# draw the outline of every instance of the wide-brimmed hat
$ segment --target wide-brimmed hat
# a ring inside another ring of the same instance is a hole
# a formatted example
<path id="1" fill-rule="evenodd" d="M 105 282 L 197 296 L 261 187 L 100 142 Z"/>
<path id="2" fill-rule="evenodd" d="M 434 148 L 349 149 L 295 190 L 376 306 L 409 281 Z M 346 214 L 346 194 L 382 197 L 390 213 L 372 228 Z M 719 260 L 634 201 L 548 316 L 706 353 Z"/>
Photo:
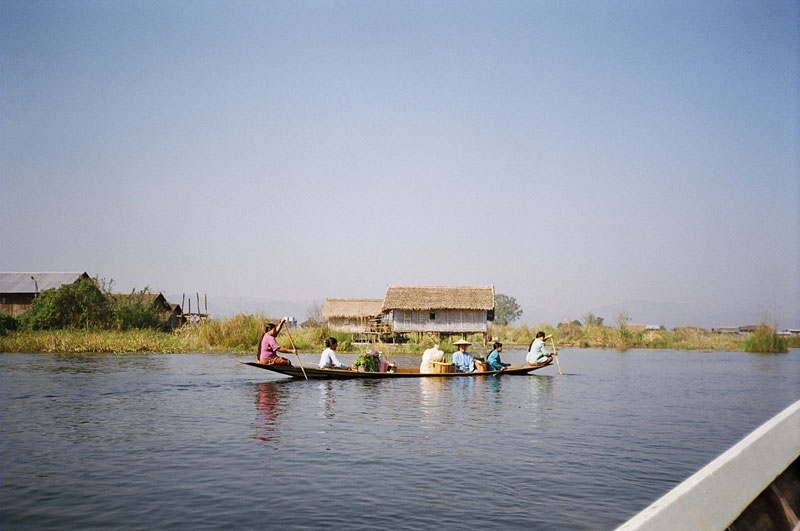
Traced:
<path id="1" fill-rule="evenodd" d="M 373 349 L 365 354 L 367 356 L 378 356 L 382 353 L 378 351 Z"/>
<path id="2" fill-rule="evenodd" d="M 457 345 L 455 346 L 462 345 L 471 345 L 472 343 L 466 340 L 462 339 L 453 343 L 453 345 Z"/>

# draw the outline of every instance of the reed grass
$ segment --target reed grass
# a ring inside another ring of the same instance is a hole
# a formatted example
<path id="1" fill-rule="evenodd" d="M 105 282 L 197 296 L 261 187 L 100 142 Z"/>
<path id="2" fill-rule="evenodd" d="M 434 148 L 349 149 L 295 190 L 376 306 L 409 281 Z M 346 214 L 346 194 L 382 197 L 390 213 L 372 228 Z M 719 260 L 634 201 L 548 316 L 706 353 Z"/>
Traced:
<path id="1" fill-rule="evenodd" d="M 776 334 L 774 328 L 762 323 L 755 332 L 748 336 L 743 343 L 743 349 L 748 352 L 759 353 L 784 353 L 788 351 L 786 339 Z"/>
<path id="2" fill-rule="evenodd" d="M 262 315 L 241 315 L 228 318 L 207 320 L 199 324 L 190 324 L 174 332 L 163 332 L 149 329 L 129 330 L 72 329 L 41 331 L 12 330 L 0 336 L 0 352 L 157 352 L 164 353 L 187 352 L 246 352 L 255 355 L 257 342 L 268 322 L 279 322 Z M 613 328 L 600 325 L 582 325 L 575 323 L 563 323 L 556 328 L 546 323 L 535 327 L 506 325 L 490 327 L 488 334 L 490 341 L 484 348 L 482 333 L 466 336 L 474 344 L 470 351 L 478 357 L 491 350 L 491 338 L 496 338 L 508 346 L 515 345 L 527 347 L 538 330 L 553 335 L 558 347 L 611 348 L 622 350 L 633 348 L 689 350 L 716 350 L 762 352 L 785 352 L 789 348 L 800 348 L 800 336 L 781 337 L 775 334 L 774 329 L 767 326 L 748 336 L 715 334 L 699 329 L 673 331 L 661 330 L 638 332 L 622 327 Z M 296 347 L 303 352 L 322 352 L 326 338 L 335 337 L 339 344 L 339 352 L 346 353 L 366 352 L 374 346 L 354 344 L 350 333 L 333 331 L 325 325 L 290 331 Z M 427 335 L 408 334 L 406 342 L 395 344 L 374 344 L 375 348 L 387 354 L 420 354 L 437 343 L 447 355 L 456 350 L 451 339 L 439 341 Z M 281 346 L 292 346 L 285 330 L 277 337 Z"/>
<path id="3" fill-rule="evenodd" d="M 115 330 L 85 329 L 67 329 L 65 330 L 33 331 L 16 331 L 0 338 L 0 351 L 5 352 L 77 353 L 82 352 L 105 353 L 145 352 L 156 353 L 177 353 L 185 351 L 181 342 L 175 335 L 149 329 L 121 331 Z"/>

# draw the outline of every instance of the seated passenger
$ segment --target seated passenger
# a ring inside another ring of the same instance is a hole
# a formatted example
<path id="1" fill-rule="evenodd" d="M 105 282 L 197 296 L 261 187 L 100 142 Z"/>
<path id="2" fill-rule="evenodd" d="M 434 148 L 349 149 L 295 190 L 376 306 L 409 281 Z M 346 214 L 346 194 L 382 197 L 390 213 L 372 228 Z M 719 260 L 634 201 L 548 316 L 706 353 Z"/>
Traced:
<path id="1" fill-rule="evenodd" d="M 466 349 L 471 343 L 465 340 L 460 340 L 453 343 L 458 349 L 453 355 L 453 363 L 456 368 L 456 372 L 475 372 L 475 365 L 473 357 Z"/>
<path id="2" fill-rule="evenodd" d="M 326 349 L 322 352 L 319 364 L 319 368 L 329 368 L 350 369 L 347 365 L 340 362 L 336 356 L 335 351 L 338 347 L 338 343 L 337 339 L 333 337 L 329 337 L 325 342 Z"/>
<path id="3" fill-rule="evenodd" d="M 493 350 L 489 355 L 487 359 L 487 364 L 490 371 L 500 371 L 511 364 L 501 362 L 500 353 L 502 350 L 502 343 L 496 341 L 493 346 Z"/>
<path id="4" fill-rule="evenodd" d="M 537 365 L 545 363 L 549 363 L 553 361 L 553 354 L 556 354 L 555 348 L 549 355 L 545 349 L 545 341 L 553 336 L 545 336 L 544 331 L 539 331 L 529 346 L 529 351 L 526 357 L 527 365 Z"/>

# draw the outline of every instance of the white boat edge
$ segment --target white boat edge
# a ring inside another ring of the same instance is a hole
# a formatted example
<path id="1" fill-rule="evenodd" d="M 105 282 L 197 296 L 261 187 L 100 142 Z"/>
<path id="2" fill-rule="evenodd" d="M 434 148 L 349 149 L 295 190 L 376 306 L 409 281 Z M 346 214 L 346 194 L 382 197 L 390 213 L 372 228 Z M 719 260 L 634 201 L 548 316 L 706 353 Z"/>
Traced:
<path id="1" fill-rule="evenodd" d="M 672 531 L 678 529 L 709 530 L 722 530 L 730 526 L 761 493 L 800 456 L 800 399 L 760 426 L 735 445 L 618 528 L 618 531 Z"/>

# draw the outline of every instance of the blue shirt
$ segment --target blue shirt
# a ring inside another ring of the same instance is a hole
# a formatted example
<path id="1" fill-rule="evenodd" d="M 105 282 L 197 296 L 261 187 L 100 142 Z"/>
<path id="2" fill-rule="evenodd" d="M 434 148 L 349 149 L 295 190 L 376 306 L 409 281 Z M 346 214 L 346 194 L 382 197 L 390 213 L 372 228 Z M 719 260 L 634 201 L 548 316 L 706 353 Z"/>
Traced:
<path id="1" fill-rule="evenodd" d="M 500 356 L 498 351 L 495 348 L 490 354 L 487 359 L 487 364 L 491 370 L 495 371 L 500 370 L 504 367 L 511 364 L 504 363 L 500 360 Z"/>
<path id="2" fill-rule="evenodd" d="M 456 367 L 456 372 L 471 372 L 475 370 L 474 362 L 473 358 L 471 354 L 467 352 L 462 353 L 459 349 L 453 355 L 453 363 Z"/>

